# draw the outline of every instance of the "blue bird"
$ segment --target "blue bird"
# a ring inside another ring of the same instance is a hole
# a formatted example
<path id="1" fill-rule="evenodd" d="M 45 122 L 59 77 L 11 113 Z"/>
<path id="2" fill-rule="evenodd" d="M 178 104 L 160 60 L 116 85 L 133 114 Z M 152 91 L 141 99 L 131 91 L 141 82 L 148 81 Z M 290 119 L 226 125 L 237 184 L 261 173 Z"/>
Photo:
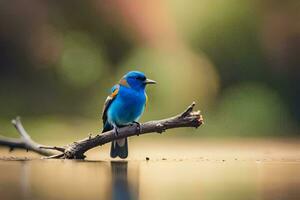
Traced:
<path id="1" fill-rule="evenodd" d="M 137 71 L 131 71 L 124 75 L 121 79 L 118 84 L 114 85 L 111 90 L 111 95 L 108 96 L 104 104 L 102 113 L 103 127 L 103 132 L 105 132 L 114 129 L 116 134 L 119 127 L 125 126 L 134 123 L 138 123 L 139 119 L 143 113 L 147 102 L 147 96 L 145 90 L 147 84 L 155 84 L 156 82 L 145 77 L 144 73 Z M 123 159 L 128 157 L 128 143 L 127 138 L 112 141 L 110 155 L 113 159 L 118 156 Z"/>

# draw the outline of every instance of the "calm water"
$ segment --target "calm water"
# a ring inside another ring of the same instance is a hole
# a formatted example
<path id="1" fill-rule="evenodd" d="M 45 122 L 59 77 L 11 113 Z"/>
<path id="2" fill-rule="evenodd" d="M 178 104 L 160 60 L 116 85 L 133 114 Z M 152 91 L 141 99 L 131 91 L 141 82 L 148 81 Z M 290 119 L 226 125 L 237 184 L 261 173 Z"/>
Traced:
<path id="1" fill-rule="evenodd" d="M 85 199 L 120 199 L 124 200 L 131 199 L 216 199 L 239 199 L 243 200 L 262 199 L 283 200 L 300 199 L 300 152 L 297 144 L 290 145 L 285 143 L 275 144 L 255 143 L 238 145 L 234 144 L 222 145 L 213 142 L 214 145 L 202 144 L 192 150 L 185 146 L 178 146 L 177 151 L 161 154 L 167 157 L 156 155 L 152 147 L 150 160 L 146 161 L 143 156 L 127 161 L 118 161 L 112 162 L 107 159 L 103 161 L 41 160 L 37 159 L 25 161 L 0 161 L 0 188 L 1 200 L 20 199 L 53 199 L 57 200 L 64 199 L 80 200 Z M 189 149 L 191 156 L 187 157 Z M 180 148 L 187 150 L 182 152 Z M 144 156 L 144 152 L 139 153 Z"/>

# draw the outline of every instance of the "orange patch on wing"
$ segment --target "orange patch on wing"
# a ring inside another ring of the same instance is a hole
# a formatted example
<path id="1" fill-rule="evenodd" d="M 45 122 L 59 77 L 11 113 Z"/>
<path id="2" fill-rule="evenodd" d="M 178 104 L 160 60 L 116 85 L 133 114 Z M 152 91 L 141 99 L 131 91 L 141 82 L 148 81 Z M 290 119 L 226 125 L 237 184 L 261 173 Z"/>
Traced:
<path id="1" fill-rule="evenodd" d="M 126 79 L 122 78 L 119 83 L 121 85 L 126 87 L 130 87 Z"/>
<path id="2" fill-rule="evenodd" d="M 116 88 L 112 94 L 110 96 L 113 98 L 118 94 L 119 90 L 119 88 Z"/>

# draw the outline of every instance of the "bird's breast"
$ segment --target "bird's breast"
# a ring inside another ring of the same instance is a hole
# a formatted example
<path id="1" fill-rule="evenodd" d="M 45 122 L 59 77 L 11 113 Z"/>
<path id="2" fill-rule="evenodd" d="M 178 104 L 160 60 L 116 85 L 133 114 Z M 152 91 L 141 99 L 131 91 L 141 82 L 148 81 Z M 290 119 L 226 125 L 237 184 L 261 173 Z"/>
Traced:
<path id="1" fill-rule="evenodd" d="M 110 107 L 108 111 L 108 120 L 117 125 L 125 125 L 133 122 L 138 120 L 142 114 L 144 110 L 146 98 L 145 93 L 143 92 L 131 91 L 125 90 L 119 92 L 117 97 L 113 102 Z"/>

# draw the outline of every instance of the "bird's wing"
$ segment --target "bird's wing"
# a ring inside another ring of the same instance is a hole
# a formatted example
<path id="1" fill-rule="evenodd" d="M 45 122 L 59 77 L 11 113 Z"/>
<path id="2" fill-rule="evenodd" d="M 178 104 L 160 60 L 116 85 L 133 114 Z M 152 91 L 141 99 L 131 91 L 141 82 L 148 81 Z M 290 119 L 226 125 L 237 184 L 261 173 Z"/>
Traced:
<path id="1" fill-rule="evenodd" d="M 117 85 L 113 86 L 112 90 L 111 88 L 112 94 L 107 97 L 102 110 L 102 116 L 103 124 L 104 126 L 107 120 L 107 111 L 109 107 L 115 98 L 117 97 L 119 90 L 120 87 L 118 83 Z"/>

